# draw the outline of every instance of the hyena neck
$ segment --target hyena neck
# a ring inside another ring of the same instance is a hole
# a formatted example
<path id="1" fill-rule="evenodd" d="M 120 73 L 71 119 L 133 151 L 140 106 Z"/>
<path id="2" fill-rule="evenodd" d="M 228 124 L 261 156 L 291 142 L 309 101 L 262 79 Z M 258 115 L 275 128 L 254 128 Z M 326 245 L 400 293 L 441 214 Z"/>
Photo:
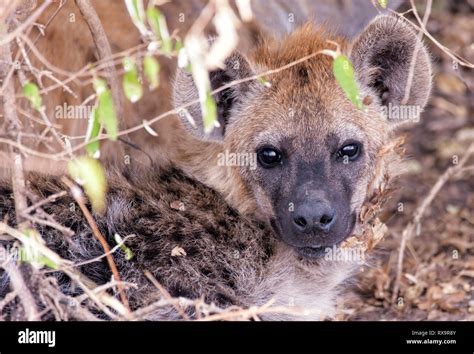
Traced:
<path id="1" fill-rule="evenodd" d="M 174 165 L 190 176 L 220 193 L 231 206 L 236 209 L 242 214 L 256 216 L 256 204 L 249 189 L 243 181 L 239 173 L 238 167 L 218 164 L 219 154 L 224 152 L 224 147 L 218 142 L 201 141 L 193 138 L 188 135 L 180 138 L 176 143 L 177 151 L 176 156 L 172 159 Z"/>

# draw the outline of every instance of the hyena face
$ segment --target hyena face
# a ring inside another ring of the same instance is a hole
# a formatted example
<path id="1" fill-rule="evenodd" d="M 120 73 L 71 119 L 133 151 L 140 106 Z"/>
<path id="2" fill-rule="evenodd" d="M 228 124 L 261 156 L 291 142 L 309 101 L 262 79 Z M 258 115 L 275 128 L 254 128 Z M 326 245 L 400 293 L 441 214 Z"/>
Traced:
<path id="1" fill-rule="evenodd" d="M 314 258 L 323 255 L 326 247 L 339 244 L 352 233 L 357 224 L 357 217 L 374 174 L 380 148 L 386 141 L 395 123 L 388 117 L 381 114 L 382 106 L 400 106 L 404 98 L 407 79 L 414 51 L 417 51 L 415 70 L 411 91 L 403 104 L 418 107 L 418 113 L 425 104 L 429 93 L 431 78 L 429 57 L 413 31 L 396 18 L 383 16 L 374 20 L 350 46 L 340 39 L 329 38 L 327 34 L 308 25 L 279 42 L 262 42 L 248 60 L 238 53 L 234 53 L 226 62 L 226 69 L 211 73 L 211 82 L 214 90 L 230 82 L 282 67 L 303 57 L 331 47 L 325 40 L 332 39 L 341 44 L 343 52 L 349 55 L 354 65 L 361 96 L 367 105 L 361 110 L 349 101 L 337 83 L 332 72 L 332 58 L 321 54 L 266 77 L 271 86 L 255 81 L 248 81 L 227 89 L 216 95 L 220 126 L 209 135 L 204 135 L 201 127 L 194 129 L 187 126 L 192 133 L 201 139 L 218 141 L 224 150 L 239 155 L 256 154 L 257 166 L 242 165 L 235 168 L 239 173 L 233 173 L 235 185 L 243 184 L 258 208 L 255 213 L 265 219 L 279 237 L 303 256 Z M 177 106 L 197 98 L 196 90 L 188 73 L 179 72 L 176 82 L 175 102 Z M 189 112 L 199 121 L 200 112 L 197 104 Z M 405 120 L 417 118 L 408 115 Z"/>
<path id="2" fill-rule="evenodd" d="M 351 104 L 346 102 L 340 88 L 330 79 L 331 63 L 329 58 L 319 58 L 319 62 L 324 61 L 324 71 L 315 72 L 310 63 L 298 66 L 271 79 L 272 87 L 264 89 L 259 101 L 248 105 L 241 113 L 243 120 L 229 126 L 228 140 L 225 145 L 232 151 L 250 151 L 257 155 L 258 164 L 256 169 L 240 167 L 241 176 L 253 193 L 259 207 L 272 227 L 283 240 L 304 255 L 315 256 L 323 253 L 325 247 L 340 243 L 353 231 L 359 208 L 364 198 L 369 176 L 376 160 L 380 134 L 374 140 L 363 127 L 369 121 L 364 121 L 365 115 Z M 250 134 L 245 132 L 244 120 L 252 129 Z M 290 85 L 295 86 L 291 91 L 286 89 Z M 323 80 L 317 77 L 323 73 Z"/>

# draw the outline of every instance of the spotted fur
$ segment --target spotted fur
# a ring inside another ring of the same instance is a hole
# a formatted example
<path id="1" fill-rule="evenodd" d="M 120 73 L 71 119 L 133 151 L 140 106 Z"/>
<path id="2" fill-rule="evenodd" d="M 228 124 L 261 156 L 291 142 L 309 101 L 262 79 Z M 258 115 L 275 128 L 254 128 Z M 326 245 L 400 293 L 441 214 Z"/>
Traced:
<path id="1" fill-rule="evenodd" d="M 126 244 L 134 254 L 133 260 L 126 260 L 123 252 L 119 250 L 113 256 L 123 281 L 135 283 L 137 287 L 126 291 L 133 310 L 160 299 L 160 294 L 144 275 L 145 270 L 150 271 L 172 296 L 193 299 L 202 298 L 221 307 L 262 305 L 274 297 L 280 305 L 305 307 L 311 303 L 314 318 L 324 317 L 333 301 L 333 293 L 329 291 L 341 283 L 332 276 L 332 267 L 314 267 L 296 258 L 290 250 L 278 245 L 270 230 L 262 223 L 241 215 L 227 204 L 219 194 L 175 169 L 165 170 L 150 170 L 146 174 L 130 171 L 109 173 L 108 209 L 105 215 L 94 215 L 99 228 L 111 246 L 117 244 L 113 237 L 116 233 L 127 239 Z M 38 230 L 43 236 L 49 247 L 64 258 L 78 263 L 93 259 L 103 254 L 103 249 L 95 238 L 80 209 L 69 195 L 43 208 L 65 226 L 70 228 L 76 233 L 70 238 L 47 226 L 38 226 Z M 35 174 L 29 176 L 30 189 L 41 199 L 66 189 L 59 179 Z M 111 280 L 111 273 L 106 260 L 102 260 L 79 267 L 80 271 L 98 284 L 103 284 Z M 3 219 L 15 226 L 12 192 L 8 185 L 2 184 L 0 188 L 0 209 Z M 82 293 L 66 275 L 53 272 L 64 294 L 77 295 Z M 148 316 L 153 320 L 176 319 L 181 317 L 171 308 L 163 308 Z M 5 273 L 0 273 L 0 298 L 8 292 L 8 279 Z M 173 247 L 181 247 L 186 252 L 186 256 L 172 256 Z M 267 315 L 267 319 L 289 319 L 288 315 Z M 181 203 L 181 211 L 175 207 L 175 202 Z M 15 313 L 10 307 L 4 310 Z M 307 281 L 299 284 L 301 277 Z M 190 317 L 195 315 L 191 310 Z"/>

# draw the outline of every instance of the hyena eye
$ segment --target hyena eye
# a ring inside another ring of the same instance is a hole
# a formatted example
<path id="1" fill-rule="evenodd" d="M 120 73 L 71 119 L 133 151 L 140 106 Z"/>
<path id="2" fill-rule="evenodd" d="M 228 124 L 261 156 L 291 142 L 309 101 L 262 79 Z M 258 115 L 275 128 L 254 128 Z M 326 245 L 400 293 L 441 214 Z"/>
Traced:
<path id="1" fill-rule="evenodd" d="M 257 150 L 257 152 L 258 160 L 261 166 L 265 168 L 271 168 L 276 167 L 276 166 L 281 164 L 282 158 L 282 154 L 278 149 L 271 147 L 264 147 Z"/>
<path id="2" fill-rule="evenodd" d="M 351 161 L 353 161 L 359 157 L 361 148 L 360 149 L 360 144 L 356 143 L 351 143 L 345 145 L 339 149 L 338 153 L 338 157 L 342 158 L 346 157 L 347 158 Z"/>

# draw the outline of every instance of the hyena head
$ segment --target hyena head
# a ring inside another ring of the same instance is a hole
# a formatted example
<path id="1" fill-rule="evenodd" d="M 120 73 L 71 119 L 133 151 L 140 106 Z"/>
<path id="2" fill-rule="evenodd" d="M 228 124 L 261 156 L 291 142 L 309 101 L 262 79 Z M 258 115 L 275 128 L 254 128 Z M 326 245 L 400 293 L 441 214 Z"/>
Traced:
<path id="1" fill-rule="evenodd" d="M 197 129 L 191 127 L 186 119 L 182 121 L 194 136 L 202 140 L 217 141 L 222 150 L 235 154 L 237 159 L 245 154 L 256 154 L 256 167 L 249 163 L 233 168 L 231 188 L 242 184 L 256 204 L 255 213 L 265 219 L 279 237 L 303 256 L 316 259 L 324 253 L 324 248 L 339 244 L 351 234 L 356 226 L 360 207 L 364 201 L 378 161 L 380 150 L 398 121 L 383 114 L 383 107 L 397 108 L 403 105 L 415 108 L 404 119 L 415 119 L 427 101 L 431 80 L 429 56 L 413 30 L 396 17 L 379 16 L 350 44 L 310 25 L 306 25 L 282 40 L 263 40 L 248 58 L 236 52 L 227 59 L 225 69 L 215 71 L 210 74 L 212 88 L 216 89 L 233 81 L 250 77 L 271 70 L 282 69 L 265 77 L 270 86 L 258 80 L 249 80 L 227 88 L 215 95 L 220 126 L 207 135 L 202 130 L 200 105 L 193 105 L 188 109 L 198 125 Z M 334 49 L 327 39 L 340 43 L 342 51 L 351 59 L 364 107 L 360 110 L 348 99 L 334 77 L 331 57 L 320 54 L 289 67 L 285 66 L 304 57 L 328 48 Z M 189 73 L 182 71 L 177 74 L 175 89 L 175 106 L 180 106 L 198 98 L 196 88 Z M 411 89 L 405 98 L 407 82 L 414 53 L 416 53 Z"/>

